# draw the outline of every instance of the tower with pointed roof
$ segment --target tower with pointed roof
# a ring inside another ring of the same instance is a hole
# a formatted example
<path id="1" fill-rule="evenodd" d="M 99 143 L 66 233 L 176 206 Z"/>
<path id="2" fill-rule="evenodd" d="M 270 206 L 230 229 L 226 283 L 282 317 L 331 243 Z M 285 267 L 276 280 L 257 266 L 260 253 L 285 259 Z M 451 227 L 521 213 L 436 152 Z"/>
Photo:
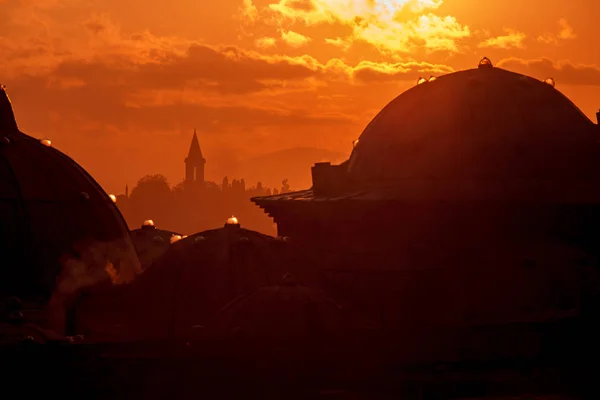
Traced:
<path id="1" fill-rule="evenodd" d="M 189 184 L 189 183 L 196 182 L 204 183 L 204 169 L 206 161 L 203 156 L 199 143 L 197 135 L 195 128 L 188 155 L 185 159 L 186 171 L 185 178 L 185 182 Z"/>

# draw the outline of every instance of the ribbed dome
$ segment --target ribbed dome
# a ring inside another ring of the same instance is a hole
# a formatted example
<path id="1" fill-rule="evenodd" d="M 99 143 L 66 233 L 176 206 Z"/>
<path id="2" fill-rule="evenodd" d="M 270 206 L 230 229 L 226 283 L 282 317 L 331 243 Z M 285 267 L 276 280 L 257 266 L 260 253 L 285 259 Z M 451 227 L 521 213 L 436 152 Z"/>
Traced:
<path id="1" fill-rule="evenodd" d="M 394 180 L 461 180 L 510 179 L 581 180 L 600 178 L 600 148 L 596 126 L 567 98 L 550 84 L 536 79 L 490 66 L 453 73 L 419 84 L 403 93 L 386 106 L 370 123 L 360 137 L 351 156 L 348 170 L 352 181 L 371 182 Z"/>
<path id="2" fill-rule="evenodd" d="M 106 262 L 110 261 L 118 273 L 123 277 L 139 270 L 139 264 L 124 220 L 112 200 L 85 170 L 65 154 L 45 143 L 20 132 L 16 125 L 10 102 L 3 88 L 0 88 L 0 250 L 2 256 L 1 266 L 0 297 L 8 295 L 41 300 L 47 299 L 54 291 L 58 284 L 71 286 L 61 288 L 68 291 L 74 291 L 76 286 L 85 286 L 110 277 L 105 270 Z M 60 267 L 66 263 L 73 266 L 73 270 L 66 271 Z M 82 260 L 84 253 L 89 256 L 88 260 Z"/>

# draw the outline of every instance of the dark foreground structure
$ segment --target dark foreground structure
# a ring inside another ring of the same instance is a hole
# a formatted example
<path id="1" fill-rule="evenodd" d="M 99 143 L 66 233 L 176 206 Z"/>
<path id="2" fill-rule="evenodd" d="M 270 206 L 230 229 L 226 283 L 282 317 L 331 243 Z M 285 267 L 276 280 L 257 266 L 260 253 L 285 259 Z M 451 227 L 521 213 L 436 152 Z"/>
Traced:
<path id="1" fill-rule="evenodd" d="M 78 398 L 127 399 L 135 398 L 386 399 L 549 399 L 600 398 L 597 386 L 599 285 L 598 258 L 600 181 L 598 128 L 553 86 L 553 81 L 541 81 L 495 68 L 484 58 L 479 68 L 423 81 L 393 101 L 371 122 L 356 144 L 349 160 L 341 165 L 317 164 L 313 169 L 313 186 L 310 190 L 254 200 L 277 220 L 281 237 L 275 238 L 242 229 L 233 217 L 223 228 L 182 237 L 147 226 L 133 234 L 147 268 L 140 269 L 127 229 L 109 197 L 95 185 L 71 162 L 55 175 L 58 187 L 88 183 L 99 190 L 85 197 L 77 185 L 51 193 L 67 224 L 65 230 L 46 230 L 64 225 L 31 225 L 38 197 L 17 197 L 15 206 L 1 209 L 6 251 L 16 268 L 19 254 L 34 273 L 10 272 L 2 287 L 6 296 L 36 297 L 41 293 L 61 306 L 67 336 L 38 327 L 21 300 L 9 299 L 0 330 L 1 383 L 28 398 L 30 392 Z M 21 141 L 37 151 L 50 151 L 47 145 L 18 133 L 7 97 L 2 106 L 2 133 L 8 146 Z M 0 147 L 7 174 L 18 170 L 12 147 Z M 40 187 L 32 176 L 6 188 Z M 81 198 L 97 202 L 81 214 L 74 202 Z M 96 245 L 116 238 L 125 245 Z M 44 222 L 54 211 L 40 214 Z"/>
<path id="2" fill-rule="evenodd" d="M 364 311 L 374 325 L 393 328 L 409 325 L 478 326 L 562 319 L 580 315 L 584 303 L 598 296 L 598 264 L 600 233 L 600 128 L 549 83 L 494 67 L 486 60 L 476 69 L 457 72 L 421 83 L 396 98 L 375 117 L 357 141 L 349 160 L 340 165 L 316 164 L 313 168 L 313 187 L 305 191 L 252 199 L 275 219 L 280 233 L 313 252 L 315 264 L 326 270 L 331 284 L 340 288 L 340 295 Z"/>
<path id="3" fill-rule="evenodd" d="M 74 297 L 80 288 L 111 280 L 130 281 L 139 271 L 140 267 L 126 224 L 111 198 L 85 170 L 69 157 L 53 147 L 49 139 L 36 139 L 23 133 L 18 129 L 10 102 L 4 88 L 0 86 L 0 253 L 2 257 L 0 263 L 0 299 L 5 300 L 14 295 L 23 301 L 27 317 L 62 333 L 67 329 L 65 319 Z"/>

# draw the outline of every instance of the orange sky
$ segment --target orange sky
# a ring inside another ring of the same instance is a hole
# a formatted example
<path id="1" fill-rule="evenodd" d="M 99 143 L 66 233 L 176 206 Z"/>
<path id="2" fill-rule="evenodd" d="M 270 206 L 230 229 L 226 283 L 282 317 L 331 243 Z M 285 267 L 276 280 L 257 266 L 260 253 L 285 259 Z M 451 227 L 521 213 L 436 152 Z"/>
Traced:
<path id="1" fill-rule="evenodd" d="M 483 55 L 490 57 L 495 64 L 542 79 L 553 76 L 559 88 L 593 120 L 600 105 L 600 52 L 597 46 L 597 17 L 600 13 L 600 2 L 577 0 L 487 0 L 209 0 L 0 0 L 0 83 L 7 85 L 21 129 L 34 136 L 51 138 L 55 146 L 72 156 L 93 174 L 108 192 L 121 193 L 126 182 L 131 186 L 145 173 L 164 173 L 174 185 L 183 179 L 183 162 L 193 129 L 197 128 L 207 163 L 207 179 L 220 180 L 223 175 L 244 176 L 239 167 L 249 158 L 281 149 L 310 146 L 349 154 L 352 142 L 379 109 L 421 77 L 474 67 Z M 285 171 L 264 171 L 265 182 L 275 184 Z M 290 182 L 294 189 L 309 185 L 308 169 L 305 181 Z"/>

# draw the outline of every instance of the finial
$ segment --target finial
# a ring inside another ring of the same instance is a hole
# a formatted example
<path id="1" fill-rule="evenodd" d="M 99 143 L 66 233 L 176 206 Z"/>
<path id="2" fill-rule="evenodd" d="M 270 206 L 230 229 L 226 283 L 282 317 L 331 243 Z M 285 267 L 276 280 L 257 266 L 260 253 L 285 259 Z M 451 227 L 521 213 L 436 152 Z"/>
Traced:
<path id="1" fill-rule="evenodd" d="M 156 227 L 154 222 L 152 219 L 148 219 L 148 220 L 143 221 L 142 225 L 142 229 L 156 229 Z"/>
<path id="2" fill-rule="evenodd" d="M 488 57 L 483 57 L 480 61 L 478 65 L 478 68 L 489 68 L 493 67 L 493 65 L 491 61 Z"/>
<path id="3" fill-rule="evenodd" d="M 170 244 L 172 244 L 182 239 L 183 237 L 180 235 L 175 235 L 177 234 L 170 236 Z"/>
<path id="4" fill-rule="evenodd" d="M 232 227 L 237 228 L 241 227 L 240 226 L 238 219 L 234 216 L 233 215 L 229 218 L 228 218 L 225 224 L 225 227 L 228 228 Z"/>
<path id="5" fill-rule="evenodd" d="M 10 131 L 14 132 L 18 131 L 18 128 L 10 100 L 5 90 L 5 86 L 0 83 L 0 131 Z"/>
<path id="6" fill-rule="evenodd" d="M 550 78 L 546 78 L 543 82 L 553 87 L 555 87 L 556 82 L 555 81 L 552 77 L 548 77 Z"/>

